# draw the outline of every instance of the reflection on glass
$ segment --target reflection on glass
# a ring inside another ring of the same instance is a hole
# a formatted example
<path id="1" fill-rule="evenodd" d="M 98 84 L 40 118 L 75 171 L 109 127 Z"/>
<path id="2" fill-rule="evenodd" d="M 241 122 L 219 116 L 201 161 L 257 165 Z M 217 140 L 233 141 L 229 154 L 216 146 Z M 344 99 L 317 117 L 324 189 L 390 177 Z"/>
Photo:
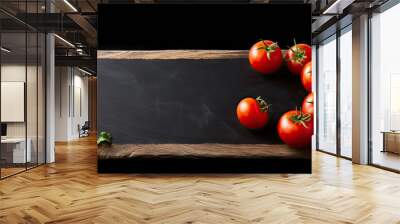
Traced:
<path id="1" fill-rule="evenodd" d="M 27 97 L 26 101 L 27 107 L 26 106 L 27 118 L 27 143 L 29 144 L 28 148 L 30 148 L 30 159 L 27 164 L 28 169 L 37 165 L 37 159 L 38 155 L 37 150 L 38 150 L 37 143 L 37 131 L 38 133 L 37 124 L 37 87 L 38 71 L 37 64 L 38 60 L 37 51 L 37 45 L 38 37 L 36 32 L 28 32 L 27 35 L 27 83 L 26 81 L 27 89 Z"/>
<path id="2" fill-rule="evenodd" d="M 382 13 L 374 15 L 371 20 L 372 24 L 372 49 L 371 98 L 371 115 L 372 159 L 372 163 L 393 169 L 400 170 L 400 133 L 397 133 L 400 129 L 400 71 L 399 61 L 397 52 L 400 52 L 400 45 L 397 43 L 400 38 L 400 32 L 398 28 L 398 21 L 400 21 L 400 5 L 397 5 Z"/>
<path id="3" fill-rule="evenodd" d="M 340 37 L 340 100 L 340 122 L 341 132 L 340 130 L 341 155 L 347 157 L 352 158 L 352 34 L 351 29 L 344 33 Z"/>
<path id="4" fill-rule="evenodd" d="M 332 153 L 336 153 L 336 42 L 335 35 L 319 46 L 317 54 L 318 54 L 318 89 L 320 90 L 318 93 L 318 110 L 319 108 L 318 117 L 318 149 Z"/>
<path id="5" fill-rule="evenodd" d="M 0 178 L 2 178 L 36 166 L 45 162 L 45 60 L 46 56 L 45 49 L 45 35 L 1 12 L 0 17 L 1 56 L 0 60 L 1 70 L 1 136 L 2 136 L 0 148 Z M 0 1 L 0 7 L 11 9 L 10 10 L 21 15 L 26 12 L 29 13 L 45 13 L 45 0 L 34 1 Z"/>
<path id="6" fill-rule="evenodd" d="M 37 108 L 38 106 L 37 114 L 38 112 L 38 134 L 37 138 L 38 156 L 37 155 L 38 164 L 42 164 L 45 163 L 45 60 L 46 56 L 45 51 L 45 35 L 39 32 L 38 37 L 38 74 L 37 79 L 38 87 L 37 85 L 38 93 L 38 97 L 37 99 L 38 103 Z"/>
<path id="7" fill-rule="evenodd" d="M 26 34 L 22 33 L 1 33 L 1 46 L 9 51 L 2 50 L 1 55 L 1 122 L 2 126 L 1 149 L 1 173 L 2 177 L 8 176 L 22 171 L 26 169 L 26 162 L 30 162 L 31 156 L 31 149 L 30 145 L 26 140 L 25 98 L 26 84 L 26 53 L 25 49 Z"/>

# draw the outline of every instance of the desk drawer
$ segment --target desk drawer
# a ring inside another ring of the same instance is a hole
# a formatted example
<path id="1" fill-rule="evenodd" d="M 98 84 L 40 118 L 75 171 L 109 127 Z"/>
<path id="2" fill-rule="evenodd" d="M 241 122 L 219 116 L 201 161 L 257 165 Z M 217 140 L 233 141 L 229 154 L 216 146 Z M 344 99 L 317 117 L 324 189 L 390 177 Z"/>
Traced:
<path id="1" fill-rule="evenodd" d="M 400 134 L 396 133 L 385 133 L 384 135 L 385 147 L 385 151 L 391 152 L 395 153 L 400 154 Z"/>

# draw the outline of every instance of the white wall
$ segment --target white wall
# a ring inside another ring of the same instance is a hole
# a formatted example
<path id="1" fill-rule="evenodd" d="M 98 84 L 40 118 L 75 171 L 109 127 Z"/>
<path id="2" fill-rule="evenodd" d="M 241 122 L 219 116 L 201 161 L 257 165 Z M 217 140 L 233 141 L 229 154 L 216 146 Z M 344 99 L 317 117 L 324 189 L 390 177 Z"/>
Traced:
<path id="1" fill-rule="evenodd" d="M 74 100 L 73 104 L 74 106 L 72 109 L 72 114 L 71 127 L 72 127 L 71 131 L 71 135 L 75 138 L 79 137 L 78 126 L 79 125 L 83 125 L 85 121 L 88 121 L 88 77 L 86 76 L 82 76 L 82 73 L 79 72 L 78 75 L 76 74 L 77 70 L 75 70 L 74 80 L 73 84 L 74 88 L 74 93 L 73 91 L 74 96 L 72 96 Z"/>
<path id="2" fill-rule="evenodd" d="M 68 105 L 69 98 L 68 94 L 69 90 L 68 90 L 70 82 L 69 69 L 66 67 L 56 67 L 55 70 L 55 141 L 68 141 L 68 127 L 69 129 L 68 123 L 69 111 L 68 113 L 69 103 Z"/>
<path id="3" fill-rule="evenodd" d="M 1 81 L 7 82 L 10 81 L 26 82 L 25 78 L 26 74 L 26 68 L 29 75 L 34 73 L 36 76 L 36 67 L 31 66 L 25 67 L 25 64 L 21 65 L 15 64 L 5 64 L 1 66 Z M 7 122 L 7 133 L 8 137 L 25 137 L 25 130 L 26 122 Z M 36 89 L 28 88 L 27 96 L 36 98 Z M 32 113 L 28 113 L 28 122 L 35 121 L 36 124 L 36 113 L 34 115 L 35 117 L 31 117 Z M 31 84 L 32 80 L 29 80 L 31 85 L 32 84 L 36 85 L 36 81 Z M 31 99 L 26 99 L 30 102 L 34 100 Z M 28 125 L 28 128 L 34 126 L 32 125 Z M 3 111 L 7 108 L 2 108 Z M 33 92 L 28 91 L 32 90 Z M 36 103 L 34 106 L 36 107 Z M 36 129 L 36 125 L 34 128 Z"/>
<path id="4" fill-rule="evenodd" d="M 79 138 L 78 125 L 83 125 L 88 119 L 88 77 L 75 68 L 69 67 L 56 67 L 55 102 L 55 118 L 56 122 L 55 141 L 67 141 Z"/>

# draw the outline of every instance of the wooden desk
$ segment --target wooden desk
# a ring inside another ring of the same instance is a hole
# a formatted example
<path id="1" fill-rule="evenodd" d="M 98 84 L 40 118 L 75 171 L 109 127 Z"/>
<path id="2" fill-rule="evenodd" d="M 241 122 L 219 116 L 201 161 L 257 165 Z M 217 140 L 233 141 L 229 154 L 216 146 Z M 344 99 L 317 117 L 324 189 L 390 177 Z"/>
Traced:
<path id="1" fill-rule="evenodd" d="M 384 131 L 380 133 L 384 134 L 383 135 L 383 148 L 382 152 L 390 152 L 398 154 L 400 154 L 400 131 Z"/>
<path id="2" fill-rule="evenodd" d="M 20 163 L 31 162 L 31 146 L 32 142 L 30 138 L 27 138 L 27 147 L 25 151 L 25 138 L 7 138 L 5 139 L 1 139 L 2 149 L 2 155 L 4 151 L 5 153 L 7 158 L 5 158 L 7 162 L 14 163 Z M 12 157 L 8 156 L 8 154 L 12 154 Z M 3 155 L 2 156 L 4 159 Z"/>

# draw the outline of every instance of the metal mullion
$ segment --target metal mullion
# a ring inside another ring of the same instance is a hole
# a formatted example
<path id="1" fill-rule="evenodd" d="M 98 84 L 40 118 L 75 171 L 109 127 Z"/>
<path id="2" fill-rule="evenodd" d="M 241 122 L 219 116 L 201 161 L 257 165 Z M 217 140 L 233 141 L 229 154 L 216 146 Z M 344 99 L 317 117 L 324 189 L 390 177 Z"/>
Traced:
<path id="1" fill-rule="evenodd" d="M 372 65 L 371 61 L 372 49 L 372 32 L 371 25 L 372 15 L 372 11 L 369 11 L 368 13 L 367 28 L 368 26 L 367 35 L 367 44 L 368 48 L 367 59 L 367 67 L 368 65 L 367 74 L 367 81 L 368 85 L 367 90 L 367 117 L 368 121 L 367 128 L 367 132 L 368 138 L 367 136 L 368 145 L 367 143 L 368 152 L 367 161 L 368 159 L 368 164 L 372 165 L 373 163 L 373 158 L 372 137 L 372 86 Z"/>
<path id="2" fill-rule="evenodd" d="M 25 90 L 24 96 L 25 94 L 24 107 L 25 107 L 24 110 L 25 130 L 25 170 L 28 170 L 27 163 L 27 145 L 28 147 L 27 138 L 27 95 L 27 84 L 28 62 L 28 26 L 26 23 L 25 30 L 25 86 L 24 90 Z M 25 2 L 25 21 L 27 21 L 27 0 Z"/>
<path id="3" fill-rule="evenodd" d="M 47 123 L 48 125 L 47 118 L 47 73 L 48 75 L 47 68 L 47 46 L 48 40 L 47 42 L 48 35 L 47 31 L 45 34 L 44 32 L 44 88 L 44 100 L 43 98 L 44 106 L 44 137 L 43 135 L 44 141 L 44 159 L 43 164 L 46 164 L 47 162 L 47 144 L 48 146 L 47 139 Z M 47 5 L 45 10 L 47 11 Z M 42 72 L 42 76 L 43 78 L 43 74 Z M 43 73 L 43 68 L 42 71 Z"/>
<path id="4" fill-rule="evenodd" d="M 37 59 L 36 64 L 36 114 L 36 139 L 36 166 L 40 165 L 39 164 L 39 89 L 39 78 L 38 80 L 39 74 L 39 34 L 40 33 L 36 32 L 36 55 Z M 39 6 L 39 1 L 37 0 L 36 3 L 36 13 L 39 13 L 39 9 L 38 4 Z"/>
<path id="5" fill-rule="evenodd" d="M 44 126 L 44 137 L 43 135 L 44 141 L 44 160 L 43 164 L 46 164 L 47 162 L 47 144 L 48 146 L 47 137 L 47 124 L 48 126 L 47 117 L 47 78 L 48 73 L 47 64 L 47 51 L 48 35 L 50 35 L 46 32 L 44 32 L 44 79 Z M 48 9 L 49 3 L 48 5 L 48 0 L 45 0 L 44 5 L 45 3 L 45 13 L 48 13 Z M 42 70 L 42 78 L 43 76 L 43 68 Z"/>
<path id="6" fill-rule="evenodd" d="M 316 100 L 313 101 L 316 102 L 316 104 L 314 104 L 314 107 L 317 108 L 317 107 L 319 103 L 319 56 L 318 58 L 319 52 L 319 44 L 317 44 L 315 50 L 316 48 L 315 61 L 316 65 L 315 72 L 316 76 L 315 74 L 316 87 L 315 96 L 314 96 Z M 319 109 L 316 109 L 316 129 L 316 149 L 319 149 Z"/>
<path id="7" fill-rule="evenodd" d="M 341 82 L 341 76 L 340 51 L 340 39 L 341 33 L 339 29 L 337 29 L 336 36 L 336 152 L 337 156 L 341 157 L 341 113 L 340 115 L 341 109 L 340 105 L 341 101 L 341 90 L 340 86 Z"/>

